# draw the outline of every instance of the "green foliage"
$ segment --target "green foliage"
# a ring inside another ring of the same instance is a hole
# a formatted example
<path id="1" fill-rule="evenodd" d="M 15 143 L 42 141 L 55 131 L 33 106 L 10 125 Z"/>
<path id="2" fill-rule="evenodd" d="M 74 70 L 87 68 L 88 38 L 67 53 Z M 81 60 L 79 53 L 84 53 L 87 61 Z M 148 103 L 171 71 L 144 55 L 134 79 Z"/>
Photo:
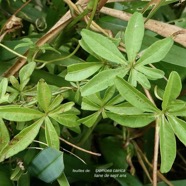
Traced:
<path id="1" fill-rule="evenodd" d="M 179 168 L 184 172 L 186 136 L 186 124 L 185 79 L 186 75 L 185 64 L 185 49 L 173 41 L 173 35 L 162 38 L 149 31 L 145 30 L 144 14 L 149 18 L 153 15 L 162 21 L 168 21 L 179 25 L 179 19 L 184 20 L 182 24 L 185 28 L 184 12 L 181 8 L 169 6 L 173 1 L 157 3 L 152 7 L 150 2 L 141 1 L 135 2 L 113 2 L 109 4 L 109 8 L 118 9 L 132 13 L 130 20 L 127 22 L 114 17 L 102 14 L 98 15 L 92 9 L 96 8 L 98 1 L 89 1 L 88 7 L 81 13 L 81 6 L 74 6 L 70 0 L 68 4 L 73 20 L 53 30 L 49 44 L 44 41 L 50 34 L 49 29 L 68 11 L 65 2 L 59 0 L 45 1 L 31 1 L 14 15 L 20 18 L 9 30 L 6 15 L 11 15 L 26 2 L 21 0 L 11 1 L 0 1 L 2 11 L 0 15 L 0 25 L 2 29 L 0 33 L 0 63 L 1 67 L 0 94 L 0 186 L 28 186 L 33 184 L 40 185 L 64 186 L 75 185 L 111 185 L 134 186 L 148 185 L 151 181 L 151 171 L 156 173 L 156 169 L 160 169 L 157 175 L 167 184 L 169 178 L 174 185 L 185 184 L 185 175 L 174 172 Z M 19 73 L 8 76 L 7 71 L 14 70 Z M 159 163 L 157 168 L 153 163 L 153 159 Z M 154 150 L 154 155 L 149 149 L 149 144 Z M 144 15 L 140 13 L 138 9 L 143 9 Z M 105 28 L 113 33 L 109 35 Z M 145 10 L 153 8 L 149 13 Z M 91 17 L 82 19 L 85 15 Z M 158 185 L 165 185 L 159 181 Z M 15 69 L 8 70 L 9 66 Z M 164 6 L 164 11 L 159 7 Z M 163 177 L 161 173 L 167 173 Z M 156 160 L 155 156 L 161 158 Z M 22 65 L 25 59 L 26 64 Z"/>

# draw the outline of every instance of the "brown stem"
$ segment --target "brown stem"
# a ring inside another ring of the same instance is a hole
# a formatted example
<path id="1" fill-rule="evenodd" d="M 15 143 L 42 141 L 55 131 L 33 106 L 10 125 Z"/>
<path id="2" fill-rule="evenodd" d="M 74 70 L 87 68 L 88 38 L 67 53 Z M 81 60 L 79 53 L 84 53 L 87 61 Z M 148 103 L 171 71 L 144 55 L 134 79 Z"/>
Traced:
<path id="1" fill-rule="evenodd" d="M 158 159 L 159 143 L 159 129 L 158 120 L 156 120 L 155 131 L 155 139 L 154 152 L 153 167 L 153 186 L 157 186 L 157 175 L 158 169 L 157 171 L 158 163 Z"/>
<path id="2" fill-rule="evenodd" d="M 146 28 L 164 37 L 174 36 L 173 37 L 174 41 L 180 44 L 185 47 L 186 47 L 186 29 L 184 29 L 180 27 L 173 25 L 171 25 L 167 23 L 165 23 L 158 21 L 150 19 L 149 19 L 145 25 L 145 29 Z M 118 18 L 122 20 L 128 21 L 130 19 L 131 15 L 131 14 L 118 10 L 117 10 L 110 8 L 104 7 L 99 11 L 104 14 L 105 14 Z"/>
<path id="3" fill-rule="evenodd" d="M 96 156 L 101 156 L 101 154 L 100 153 L 96 153 L 91 151 L 86 150 L 80 147 L 75 145 L 64 139 L 60 137 L 59 139 L 69 145 L 79 150 Z"/>

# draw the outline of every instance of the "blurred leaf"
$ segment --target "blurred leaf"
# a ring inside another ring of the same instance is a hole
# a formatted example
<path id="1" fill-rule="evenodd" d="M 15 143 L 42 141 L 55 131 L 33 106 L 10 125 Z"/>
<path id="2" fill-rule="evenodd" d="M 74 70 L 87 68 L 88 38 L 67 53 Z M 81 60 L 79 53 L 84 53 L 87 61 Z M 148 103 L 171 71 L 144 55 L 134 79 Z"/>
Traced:
<path id="1" fill-rule="evenodd" d="M 7 128 L 3 120 L 0 118 L 0 153 L 2 151 L 5 146 L 9 143 L 10 139 L 9 133 Z"/>
<path id="2" fill-rule="evenodd" d="M 124 175 L 128 166 L 127 159 L 127 152 L 123 147 L 122 140 L 119 139 L 115 137 L 108 137 L 101 139 L 99 142 L 100 148 L 102 153 L 104 157 L 107 162 L 108 163 L 112 163 L 113 165 L 112 167 L 116 169 L 122 169 L 124 171 Z M 111 149 L 113 150 L 110 150 Z M 123 172 L 122 173 L 123 175 Z"/>
<path id="3" fill-rule="evenodd" d="M 29 172 L 43 181 L 47 183 L 50 183 L 57 179 L 62 173 L 64 171 L 63 152 L 61 152 L 49 147 L 43 150 L 34 158 L 29 167 Z"/>

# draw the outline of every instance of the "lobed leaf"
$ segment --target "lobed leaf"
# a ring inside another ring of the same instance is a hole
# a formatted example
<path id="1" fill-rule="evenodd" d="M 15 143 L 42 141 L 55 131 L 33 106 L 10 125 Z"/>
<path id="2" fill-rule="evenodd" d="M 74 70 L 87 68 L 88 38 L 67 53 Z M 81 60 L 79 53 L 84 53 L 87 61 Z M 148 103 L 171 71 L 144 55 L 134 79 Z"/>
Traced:
<path id="1" fill-rule="evenodd" d="M 130 19 L 127 26 L 124 36 L 125 45 L 127 53 L 129 63 L 130 62 L 134 62 L 137 55 L 141 47 L 144 34 L 144 22 L 143 17 L 141 13 L 135 12 Z"/>

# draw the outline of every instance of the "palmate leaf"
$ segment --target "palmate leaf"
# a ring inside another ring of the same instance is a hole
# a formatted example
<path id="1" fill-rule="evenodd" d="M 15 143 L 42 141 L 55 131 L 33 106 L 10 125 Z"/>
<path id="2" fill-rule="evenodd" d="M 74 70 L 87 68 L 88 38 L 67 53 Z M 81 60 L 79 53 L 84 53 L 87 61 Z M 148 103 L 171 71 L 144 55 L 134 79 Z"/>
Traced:
<path id="1" fill-rule="evenodd" d="M 0 156 L 0 162 L 1 162 L 10 157 L 16 154 L 21 151 L 22 151 L 30 145 L 37 135 L 39 131 L 44 119 L 43 118 L 39 120 L 38 120 L 28 127 L 27 127 L 24 129 L 19 133 L 15 136 L 14 137 L 5 148 L 1 151 Z"/>
<path id="2" fill-rule="evenodd" d="M 60 124 L 68 127 L 74 127 L 79 126 L 78 118 L 75 114 L 68 112 L 64 112 L 66 113 L 56 114 L 55 113 L 50 115 L 51 119 L 52 118 Z"/>
<path id="3" fill-rule="evenodd" d="M 135 69 L 139 71 L 145 75 L 149 80 L 153 80 L 160 79 L 164 77 L 164 72 L 161 70 L 157 69 L 144 66 L 136 66 Z"/>
<path id="4" fill-rule="evenodd" d="M 144 22 L 143 17 L 141 13 L 135 12 L 132 16 L 128 23 L 125 33 L 124 38 L 125 36 L 124 40 L 126 48 L 128 59 L 129 62 L 134 62 L 137 55 L 141 47 L 142 42 L 144 34 Z"/>
<path id="5" fill-rule="evenodd" d="M 149 64 L 161 61 L 166 55 L 169 51 L 173 44 L 173 39 L 169 37 L 167 38 L 166 38 L 156 42 L 150 46 L 150 47 L 145 50 L 140 58 L 137 62 L 135 66 L 141 65 L 140 66 Z"/>
<path id="6" fill-rule="evenodd" d="M 176 156 L 176 141 L 174 133 L 169 123 L 163 115 L 162 117 L 160 117 L 158 121 L 160 126 L 160 145 L 161 161 L 161 165 L 160 169 L 162 173 L 164 173 L 168 172 L 171 168 Z"/>
<path id="7" fill-rule="evenodd" d="M 117 46 L 110 40 L 106 37 L 105 37 L 100 34 L 93 32 L 89 30 L 83 29 L 81 32 L 82 38 L 83 40 L 89 48 L 91 48 L 92 51 L 99 56 L 109 61 L 120 64 L 127 64 L 126 60 L 124 57 L 117 48 Z"/>
<path id="8" fill-rule="evenodd" d="M 92 127 L 96 122 L 98 119 L 100 115 L 100 112 L 96 112 L 86 117 L 82 118 L 78 120 L 81 124 L 82 123 L 88 127 Z"/>
<path id="9" fill-rule="evenodd" d="M 135 88 L 128 83 L 128 82 L 123 79 L 119 77 L 116 77 L 115 82 L 116 87 L 121 95 L 126 99 L 129 103 L 138 108 L 140 107 L 141 110 L 149 112 L 158 112 L 159 110 L 147 97 Z"/>
<path id="10" fill-rule="evenodd" d="M 37 110 L 29 108 L 17 106 L 0 106 L 0 117 L 1 117 L 8 120 L 12 121 L 16 121 L 20 122 L 29 121 L 40 118 L 45 114 Z"/>
<path id="11" fill-rule="evenodd" d="M 117 69 L 111 69 L 103 71 L 93 77 L 88 83 L 83 86 L 81 90 L 82 96 L 87 96 L 95 93 L 105 89 L 110 86 L 114 84 L 114 79 L 116 76 L 120 76 L 124 77 L 126 74 L 128 70 L 126 69 L 121 68 Z"/>
<path id="12" fill-rule="evenodd" d="M 175 100 L 179 95 L 181 91 L 182 87 L 182 85 L 180 77 L 178 73 L 174 71 L 170 73 L 170 75 L 164 92 L 162 106 L 163 110 L 165 110 L 170 102 Z"/>
<path id="13" fill-rule="evenodd" d="M 89 77 L 95 73 L 97 71 L 103 66 L 103 64 L 99 62 L 85 62 L 83 63 L 75 64 L 68 66 L 67 71 L 68 71 L 66 76 L 65 77 L 66 80 L 71 81 L 80 81 L 85 79 Z"/>
<path id="14" fill-rule="evenodd" d="M 147 125 L 153 121 L 155 120 L 155 116 L 153 114 L 149 114 L 129 115 L 124 114 L 122 115 L 110 112 L 108 112 L 106 113 L 109 118 L 115 121 L 119 124 L 123 126 L 125 126 L 133 128 L 143 127 Z"/>

